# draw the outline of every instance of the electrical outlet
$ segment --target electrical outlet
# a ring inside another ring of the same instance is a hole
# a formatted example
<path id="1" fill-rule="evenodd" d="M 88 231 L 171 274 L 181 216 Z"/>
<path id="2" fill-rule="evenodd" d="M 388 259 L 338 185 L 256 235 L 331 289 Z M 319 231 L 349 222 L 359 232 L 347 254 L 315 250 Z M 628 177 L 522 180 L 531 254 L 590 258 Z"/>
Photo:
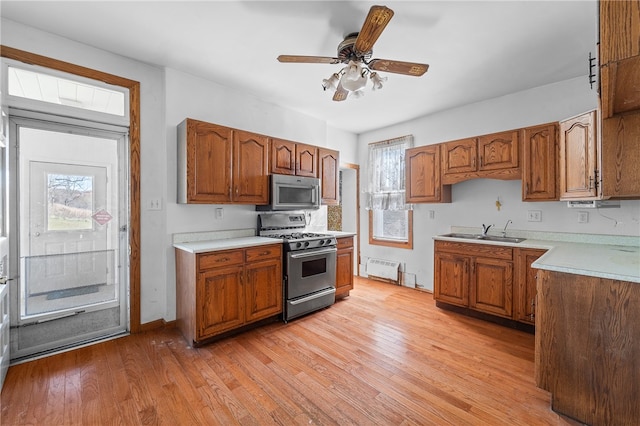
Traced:
<path id="1" fill-rule="evenodd" d="M 148 210 L 161 210 L 162 208 L 162 199 L 154 198 L 156 199 L 150 199 L 149 202 L 148 206 Z"/>
<path id="2" fill-rule="evenodd" d="M 587 212 L 580 211 L 577 213 L 578 223 L 588 223 L 589 219 L 589 213 Z"/>
<path id="3" fill-rule="evenodd" d="M 539 210 L 528 210 L 527 213 L 527 221 L 532 222 L 541 222 L 541 213 L 543 213 Z"/>
<path id="4" fill-rule="evenodd" d="M 215 219 L 219 220 L 222 219 L 223 219 L 223 208 L 216 208 L 215 211 Z"/>
<path id="5" fill-rule="evenodd" d="M 435 220 L 435 211 L 433 210 L 429 210 L 429 219 L 433 220 L 434 218 Z"/>

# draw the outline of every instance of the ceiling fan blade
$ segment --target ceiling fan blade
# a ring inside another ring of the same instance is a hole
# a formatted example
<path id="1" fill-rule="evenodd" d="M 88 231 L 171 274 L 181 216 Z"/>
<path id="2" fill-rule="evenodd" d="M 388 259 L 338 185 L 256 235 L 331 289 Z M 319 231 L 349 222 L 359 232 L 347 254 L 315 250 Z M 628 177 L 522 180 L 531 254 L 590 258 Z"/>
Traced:
<path id="1" fill-rule="evenodd" d="M 339 83 L 333 97 L 333 101 L 342 101 L 346 100 L 349 93 L 342 85 L 343 84 Z"/>
<path id="2" fill-rule="evenodd" d="M 288 63 L 317 63 L 336 64 L 342 61 L 338 58 L 331 57 L 311 56 L 289 55 L 281 55 L 277 58 L 279 62 Z"/>
<path id="3" fill-rule="evenodd" d="M 364 54 L 372 50 L 373 46 L 392 17 L 394 13 L 393 11 L 385 6 L 372 6 L 359 33 L 354 46 L 355 51 L 360 54 Z"/>
<path id="4" fill-rule="evenodd" d="M 422 76 L 428 69 L 429 65 L 425 64 L 381 59 L 373 59 L 368 63 L 368 67 L 373 70 L 416 76 Z"/>

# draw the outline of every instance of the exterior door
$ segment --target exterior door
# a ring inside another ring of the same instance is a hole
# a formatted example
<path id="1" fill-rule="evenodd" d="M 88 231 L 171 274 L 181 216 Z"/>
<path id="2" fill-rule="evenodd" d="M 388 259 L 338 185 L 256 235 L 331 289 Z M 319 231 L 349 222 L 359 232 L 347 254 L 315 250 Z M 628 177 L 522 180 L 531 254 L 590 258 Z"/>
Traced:
<path id="1" fill-rule="evenodd" d="M 22 359 L 123 333 L 128 329 L 127 206 L 126 165 L 127 129 L 48 116 L 46 120 L 41 116 L 33 117 L 27 112 L 10 116 L 11 132 L 16 148 L 15 163 L 10 163 L 17 185 L 14 204 L 17 208 L 15 226 L 18 242 L 15 251 L 19 260 L 19 279 L 12 296 L 12 324 L 11 339 L 12 359 Z"/>

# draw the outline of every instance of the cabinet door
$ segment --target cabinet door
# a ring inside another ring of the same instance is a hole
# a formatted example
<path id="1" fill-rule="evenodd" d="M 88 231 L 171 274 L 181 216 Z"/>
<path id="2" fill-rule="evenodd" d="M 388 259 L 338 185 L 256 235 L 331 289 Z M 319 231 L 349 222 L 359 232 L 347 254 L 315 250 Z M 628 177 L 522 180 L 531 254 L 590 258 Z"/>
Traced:
<path id="1" fill-rule="evenodd" d="M 575 199 L 596 198 L 597 194 L 596 131 L 596 112 L 594 111 L 560 122 L 560 150 L 559 154 L 560 166 L 560 200 Z"/>
<path id="2" fill-rule="evenodd" d="M 296 146 L 296 175 L 301 176 L 318 177 L 317 162 L 318 149 L 314 146 L 297 143 Z"/>
<path id="3" fill-rule="evenodd" d="M 519 167 L 519 141 L 518 130 L 482 136 L 478 138 L 478 170 L 482 171 L 512 169 Z"/>
<path id="4" fill-rule="evenodd" d="M 405 155 L 405 165 L 406 203 L 450 202 L 450 186 L 443 188 L 441 183 L 440 168 L 440 145 L 431 145 L 407 149 Z"/>
<path id="5" fill-rule="evenodd" d="M 477 169 L 477 140 L 474 138 L 448 142 L 441 144 L 442 172 L 443 176 L 455 174 L 475 172 Z"/>
<path id="6" fill-rule="evenodd" d="M 229 128 L 212 124 L 188 119 L 186 125 L 186 199 L 179 201 L 198 203 L 223 203 L 231 201 L 231 182 L 232 130 Z"/>
<path id="7" fill-rule="evenodd" d="M 530 249 L 516 249 L 516 271 L 517 277 L 514 292 L 514 319 L 518 321 L 533 324 L 535 323 L 536 285 L 536 269 L 531 268 L 531 264 L 547 251 L 546 250 Z"/>
<path id="8" fill-rule="evenodd" d="M 447 303 L 466 307 L 469 306 L 469 297 L 468 293 L 469 283 L 469 274 L 470 258 L 466 256 L 462 256 L 450 253 L 441 253 L 435 252 L 434 279 L 434 300 L 441 301 Z"/>
<path id="9" fill-rule="evenodd" d="M 470 301 L 469 306 L 476 310 L 508 318 L 512 318 L 513 267 L 513 263 L 498 259 L 480 258 L 476 258 L 473 264 L 473 271 L 471 281 Z"/>
<path id="10" fill-rule="evenodd" d="M 557 141 L 556 137 L 557 126 L 554 122 L 544 125 L 522 129 L 523 158 L 522 167 L 522 201 L 549 201 L 558 200 L 557 179 Z"/>
<path id="11" fill-rule="evenodd" d="M 353 245 L 353 237 L 338 238 L 338 246 L 336 270 L 336 297 L 340 297 L 349 295 L 349 291 L 353 288 L 353 282 L 354 278 L 353 271 L 354 252 Z"/>
<path id="12" fill-rule="evenodd" d="M 225 331 L 240 327 L 245 321 L 244 302 L 244 294 L 242 286 L 243 266 L 239 266 L 207 270 L 198 274 L 198 280 L 196 300 L 196 307 L 197 341 L 210 337 Z"/>
<path id="13" fill-rule="evenodd" d="M 624 1 L 603 0 L 599 1 L 600 49 L 600 63 L 604 65 L 634 56 L 640 55 L 640 6 L 637 0 L 633 1 Z"/>
<path id="14" fill-rule="evenodd" d="M 288 141 L 275 138 L 271 140 L 271 168 L 270 166 L 271 173 L 293 175 L 295 174 L 296 162 L 295 142 Z"/>
<path id="15" fill-rule="evenodd" d="M 233 201 L 237 203 L 254 204 L 268 204 L 269 200 L 268 181 L 268 170 L 269 148 L 268 138 L 264 136 L 238 130 L 234 132 L 234 137 L 233 144 L 234 148 L 233 193 Z"/>
<path id="16" fill-rule="evenodd" d="M 623 115 L 602 120 L 602 158 L 601 189 L 603 197 L 614 197 L 640 199 L 640 112 Z"/>
<path id="17" fill-rule="evenodd" d="M 319 148 L 318 152 L 319 164 L 318 170 L 321 181 L 321 192 L 322 204 L 327 205 L 338 205 L 340 200 L 339 199 L 339 152 L 323 148 Z"/>
<path id="18" fill-rule="evenodd" d="M 246 309 L 246 321 L 251 322 L 270 317 L 278 314 L 282 312 L 283 304 L 282 261 L 280 257 L 278 258 L 256 263 L 251 263 L 246 266 L 246 281 L 244 285 Z"/>

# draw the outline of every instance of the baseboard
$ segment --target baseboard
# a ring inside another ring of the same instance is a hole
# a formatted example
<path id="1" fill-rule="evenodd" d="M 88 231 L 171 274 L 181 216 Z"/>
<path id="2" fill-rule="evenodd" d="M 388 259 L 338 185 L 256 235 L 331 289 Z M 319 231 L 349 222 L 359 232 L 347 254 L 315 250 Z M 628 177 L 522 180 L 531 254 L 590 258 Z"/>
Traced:
<path id="1" fill-rule="evenodd" d="M 159 329 L 164 328 L 171 328 L 176 326 L 176 322 L 175 320 L 167 322 L 163 319 L 160 319 L 146 323 L 140 325 L 140 332 L 142 332 Z"/>

